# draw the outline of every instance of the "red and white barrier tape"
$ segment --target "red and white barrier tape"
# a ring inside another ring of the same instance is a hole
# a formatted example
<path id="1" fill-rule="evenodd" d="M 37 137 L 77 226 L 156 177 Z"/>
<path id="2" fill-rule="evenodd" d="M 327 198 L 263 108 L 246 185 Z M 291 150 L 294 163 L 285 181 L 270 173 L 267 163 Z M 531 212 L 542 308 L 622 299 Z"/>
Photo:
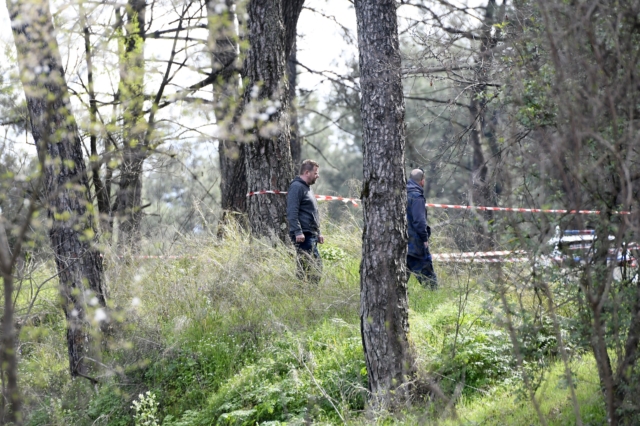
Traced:
<path id="1" fill-rule="evenodd" d="M 529 258 L 515 257 L 486 258 L 449 258 L 445 257 L 443 258 L 439 258 L 433 257 L 433 261 L 447 263 L 514 263 L 529 262 Z"/>
<path id="2" fill-rule="evenodd" d="M 483 211 L 499 211 L 510 212 L 533 213 L 571 214 L 600 214 L 602 211 L 594 210 L 577 210 L 555 209 L 537 209 L 517 208 L 497 207 L 479 206 L 457 205 L 444 204 L 426 203 L 427 207 L 446 209 L 478 210 Z M 345 204 L 350 202 L 355 206 L 359 206 L 356 204 L 362 200 L 355 198 L 349 198 L 324 195 L 315 195 L 316 199 L 323 201 L 343 201 Z M 247 197 L 265 194 L 287 194 L 287 191 L 269 190 L 261 190 L 247 193 Z M 624 215 L 630 215 L 631 211 L 614 211 L 613 214 Z"/>
<path id="3" fill-rule="evenodd" d="M 522 254 L 527 254 L 524 251 L 506 252 L 489 252 L 467 253 L 445 253 L 432 255 L 432 260 L 441 263 L 472 263 L 476 264 L 485 263 L 523 263 L 530 262 L 531 259 L 526 257 L 500 257 L 505 255 L 495 253 Z M 184 259 L 197 259 L 197 256 L 153 255 L 141 255 L 139 256 L 130 256 L 134 259 L 169 259 L 173 260 Z M 572 260 L 558 256 L 549 257 L 543 256 L 540 260 L 560 264 Z M 636 268 L 638 264 L 635 258 L 631 257 L 627 261 L 630 267 Z M 113 256 L 117 258 L 123 258 L 123 256 Z M 478 257 L 470 257 L 474 255 Z"/>
<path id="4" fill-rule="evenodd" d="M 426 206 L 435 208 L 450 209 L 478 210 L 485 211 L 494 211 L 517 212 L 542 213 L 567 214 L 599 214 L 602 212 L 595 210 L 576 210 L 554 209 L 535 209 L 517 208 L 495 207 L 477 206 L 459 205 L 439 204 L 427 203 Z M 631 211 L 614 211 L 613 214 L 630 215 Z"/>
<path id="5" fill-rule="evenodd" d="M 445 258 L 439 259 L 434 257 L 432 261 L 446 263 L 471 263 L 475 264 L 484 263 L 524 263 L 529 262 L 532 260 L 526 257 L 486 258 Z M 558 256 L 550 256 L 552 257 L 542 256 L 537 260 L 547 264 L 552 263 L 560 265 L 568 262 L 572 262 L 574 259 Z M 630 267 L 637 268 L 638 264 L 637 260 L 633 258 L 630 258 L 626 260 L 616 260 L 620 266 L 625 263 Z"/>
<path id="6" fill-rule="evenodd" d="M 269 194 L 287 194 L 287 192 L 286 191 L 270 190 L 262 190 L 258 191 L 254 191 L 247 193 L 247 197 L 256 195 Z"/>
<path id="7" fill-rule="evenodd" d="M 568 246 L 569 251 L 570 250 L 588 250 L 592 248 L 592 244 L 574 244 Z M 637 244 L 630 244 L 625 247 L 626 250 L 636 250 L 640 248 Z M 615 248 L 611 248 L 610 247 L 609 252 L 621 252 L 624 250 L 621 248 L 617 249 Z"/>
<path id="8" fill-rule="evenodd" d="M 166 255 L 132 255 L 134 256 L 130 256 L 130 258 L 137 259 L 173 259 L 171 260 L 180 259 L 197 259 L 197 256 L 188 256 Z M 115 255 L 113 256 L 107 256 L 109 257 L 122 258 L 125 256 Z M 105 255 L 101 255 L 102 258 Z"/>
<path id="9" fill-rule="evenodd" d="M 316 199 L 320 201 L 341 201 L 347 203 L 351 202 L 354 206 L 358 207 L 357 202 L 360 202 L 360 199 L 354 198 L 341 197 L 337 196 L 321 195 L 314 194 Z M 256 195 L 269 194 L 287 194 L 287 191 L 267 190 L 262 190 L 260 191 L 255 191 L 247 193 L 247 197 Z"/>
<path id="10" fill-rule="evenodd" d="M 523 250 L 518 250 L 516 251 L 500 251 L 478 252 L 471 252 L 449 253 L 438 253 L 432 255 L 432 259 L 436 260 L 456 259 L 471 258 L 494 257 L 506 256 L 523 255 L 528 253 Z"/>

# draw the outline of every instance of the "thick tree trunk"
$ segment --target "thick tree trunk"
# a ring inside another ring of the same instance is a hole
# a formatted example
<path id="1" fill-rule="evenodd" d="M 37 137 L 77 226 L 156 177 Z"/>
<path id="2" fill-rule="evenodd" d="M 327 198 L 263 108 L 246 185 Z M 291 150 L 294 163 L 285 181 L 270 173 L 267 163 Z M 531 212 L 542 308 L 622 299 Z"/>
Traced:
<path id="1" fill-rule="evenodd" d="M 235 0 L 226 0 L 226 9 L 221 14 L 214 9 L 219 3 L 210 0 L 207 4 L 207 10 L 209 21 L 209 27 L 210 49 L 212 53 L 212 73 L 218 73 L 218 79 L 213 84 L 213 90 L 215 107 L 214 112 L 223 137 L 219 137 L 219 154 L 221 177 L 221 206 L 223 211 L 222 222 L 226 221 L 229 214 L 246 214 L 246 195 L 248 191 L 244 150 L 240 141 L 232 137 L 228 137 L 232 132 L 228 128 L 232 120 L 232 116 L 239 98 L 240 80 L 237 63 L 239 58 L 239 36 Z"/>
<path id="2" fill-rule="evenodd" d="M 244 64 L 244 75 L 250 80 L 244 96 L 244 115 L 251 111 L 256 111 L 258 117 L 264 113 L 266 120 L 257 118 L 252 133 L 252 141 L 245 145 L 247 176 L 249 190 L 286 190 L 294 175 L 292 164 L 290 145 L 290 128 L 288 83 L 285 77 L 286 71 L 286 63 L 295 35 L 295 29 L 303 1 L 299 0 L 251 0 L 248 4 L 250 49 Z M 286 200 L 284 196 L 251 196 L 247 203 L 251 229 L 254 234 L 260 236 L 276 237 L 285 242 L 288 238 L 288 228 L 286 218 Z"/>
<path id="3" fill-rule="evenodd" d="M 124 42 L 124 51 L 121 55 L 120 62 L 120 83 L 119 90 L 122 103 L 123 135 L 122 161 L 120 167 L 119 189 L 117 196 L 117 207 L 119 219 L 119 234 L 118 243 L 121 249 L 129 249 L 134 252 L 138 250 L 141 238 L 140 229 L 142 214 L 142 178 L 143 164 L 148 155 L 148 150 L 145 141 L 145 135 L 148 130 L 143 114 L 144 94 L 144 49 L 146 0 L 129 0 L 126 9 L 126 20 Z"/>
<path id="4" fill-rule="evenodd" d="M 363 197 L 364 215 L 363 251 L 361 267 L 361 330 L 371 395 L 371 404 L 376 408 L 393 408 L 408 396 L 407 379 L 412 373 L 412 362 L 408 342 L 408 310 L 405 268 L 407 245 L 406 200 L 406 182 L 404 170 L 405 133 L 404 128 L 404 102 L 401 78 L 401 62 L 397 28 L 396 5 L 395 0 L 356 0 L 355 5 L 357 19 L 361 77 L 361 108 L 363 124 L 363 156 L 364 168 Z"/>
<path id="5" fill-rule="evenodd" d="M 49 235 L 56 258 L 56 264 L 60 279 L 60 291 L 68 324 L 67 333 L 69 358 L 71 374 L 86 376 L 88 371 L 84 358 L 89 352 L 89 340 L 86 299 L 95 296 L 101 305 L 105 307 L 105 294 L 103 284 L 102 261 L 100 254 L 92 245 L 94 231 L 94 219 L 88 206 L 91 202 L 87 174 L 76 124 L 73 117 L 48 2 L 44 1 L 19 1 L 8 2 L 20 71 L 20 77 L 24 88 L 31 125 L 31 129 L 44 175 L 43 203 L 47 208 L 51 226 Z"/>
<path id="6" fill-rule="evenodd" d="M 292 159 L 294 167 L 294 173 L 301 163 L 301 142 L 299 127 L 297 108 L 295 103 L 296 99 L 297 73 L 297 44 L 294 38 L 293 46 L 287 62 L 287 71 L 289 87 L 290 122 L 290 132 L 291 136 L 290 143 Z"/>

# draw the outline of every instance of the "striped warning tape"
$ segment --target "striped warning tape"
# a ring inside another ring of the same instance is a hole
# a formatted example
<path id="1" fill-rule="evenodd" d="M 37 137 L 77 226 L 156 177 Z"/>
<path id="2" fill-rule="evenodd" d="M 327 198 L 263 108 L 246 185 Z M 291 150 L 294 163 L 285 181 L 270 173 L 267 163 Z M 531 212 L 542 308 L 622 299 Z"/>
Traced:
<path id="1" fill-rule="evenodd" d="M 531 259 L 527 257 L 481 258 L 443 258 L 439 259 L 434 257 L 432 261 L 440 263 L 465 263 L 469 264 L 492 263 L 522 263 L 531 262 Z M 577 257 L 553 256 L 543 256 L 536 258 L 536 262 L 541 262 L 541 264 L 555 264 L 560 265 L 571 262 L 580 263 L 583 259 Z M 615 261 L 621 266 L 626 265 L 633 268 L 638 268 L 638 263 L 636 259 L 631 257 L 618 256 L 617 258 L 610 257 L 606 258 L 608 262 Z"/>
<path id="2" fill-rule="evenodd" d="M 315 198 L 320 201 L 341 201 L 345 203 L 351 202 L 354 206 L 358 207 L 357 203 L 362 200 L 355 198 L 341 197 L 337 196 L 321 195 L 314 194 Z M 256 195 L 269 194 L 287 194 L 287 191 L 269 190 L 261 190 L 259 191 L 254 191 L 247 193 L 247 197 Z"/>
<path id="3" fill-rule="evenodd" d="M 542 213 L 567 214 L 600 214 L 601 212 L 597 210 L 577 210 L 555 209 L 535 209 L 517 208 L 495 207 L 477 206 L 459 205 L 439 204 L 427 203 L 426 206 L 435 208 L 450 209 L 478 210 L 485 211 L 494 211 L 517 212 Z M 613 214 L 630 215 L 631 211 L 614 211 Z"/>
<path id="4" fill-rule="evenodd" d="M 443 257 L 435 257 L 431 256 L 433 257 L 433 261 L 445 263 L 515 263 L 528 262 L 531 261 L 527 258 L 520 257 L 488 258 L 465 258 Z"/>
<path id="5" fill-rule="evenodd" d="M 569 251 L 570 250 L 587 250 L 592 248 L 592 244 L 573 244 L 568 246 Z M 629 250 L 638 250 L 640 247 L 639 245 L 633 243 L 625 246 L 624 249 Z M 612 252 L 623 251 L 623 248 L 610 248 L 608 252 Z"/>
<path id="6" fill-rule="evenodd" d="M 132 256 L 132 258 L 139 259 L 184 259 L 186 258 L 191 259 L 195 259 L 198 257 L 194 256 L 177 256 L 171 255 L 173 256 L 157 255 L 142 255 L 138 256 Z"/>
<path id="7" fill-rule="evenodd" d="M 516 251 L 500 251 L 478 252 L 471 252 L 449 253 L 440 253 L 432 255 L 432 259 L 436 259 L 440 260 L 451 259 L 474 258 L 483 257 L 495 257 L 506 256 L 523 255 L 528 253 L 523 250 L 518 250 Z"/>
<path id="8" fill-rule="evenodd" d="M 503 257 L 492 255 L 497 257 L 485 257 L 489 253 L 498 253 L 496 252 L 481 252 L 479 253 L 450 253 L 436 254 L 432 255 L 433 261 L 440 263 L 463 263 L 470 264 L 493 263 L 524 263 L 532 261 L 527 257 Z M 579 262 L 583 259 L 579 257 L 553 256 L 550 257 L 542 256 L 538 259 L 544 263 L 552 262 L 556 264 L 562 264 L 570 261 Z M 162 260 L 167 259 L 175 260 L 184 259 L 197 259 L 197 256 L 185 256 L 142 255 L 138 256 L 130 256 L 134 259 L 141 259 L 145 260 L 152 259 L 158 259 Z M 638 267 L 637 260 L 631 256 L 620 256 L 619 254 L 617 258 L 607 257 L 608 261 L 616 260 L 620 265 L 625 264 L 633 268 Z M 520 251 L 516 252 L 507 252 L 511 254 L 520 254 Z M 112 256 L 121 260 L 124 256 Z M 474 255 L 478 257 L 471 257 L 468 255 Z M 204 260 L 208 262 L 211 260 Z"/>
<path id="9" fill-rule="evenodd" d="M 598 210 L 578 210 L 556 209 L 535 209 L 519 208 L 497 207 L 480 206 L 458 205 L 444 204 L 426 203 L 427 207 L 446 209 L 478 210 L 483 211 L 499 211 L 510 212 L 533 213 L 573 214 L 591 214 L 596 215 L 602 212 Z M 315 195 L 316 199 L 323 201 L 342 201 L 347 203 L 351 202 L 354 206 L 359 206 L 356 204 L 362 200 L 355 198 L 351 198 L 322 195 Z M 262 190 L 248 192 L 246 197 L 265 194 L 287 194 L 287 191 L 269 190 Z M 613 214 L 622 215 L 630 215 L 631 211 L 614 211 Z"/>
<path id="10" fill-rule="evenodd" d="M 188 256 L 168 255 L 133 255 L 128 257 L 135 259 L 197 259 L 197 256 Z M 118 255 L 109 255 L 108 257 L 123 258 L 126 256 Z M 101 254 L 100 257 L 106 257 Z"/>
<path id="11" fill-rule="evenodd" d="M 287 194 L 287 192 L 286 191 L 270 190 L 261 190 L 259 191 L 254 191 L 247 193 L 247 197 L 254 196 L 254 195 L 271 194 Z"/>

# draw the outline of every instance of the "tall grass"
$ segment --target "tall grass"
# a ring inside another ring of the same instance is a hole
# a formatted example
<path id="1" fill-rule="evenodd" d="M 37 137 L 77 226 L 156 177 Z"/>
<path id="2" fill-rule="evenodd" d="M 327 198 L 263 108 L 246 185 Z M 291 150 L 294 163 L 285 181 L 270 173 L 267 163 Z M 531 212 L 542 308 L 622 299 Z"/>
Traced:
<path id="1" fill-rule="evenodd" d="M 519 378 L 506 332 L 495 323 L 497 307 L 491 291 L 490 272 L 486 267 L 436 264 L 441 289 L 434 292 L 422 288 L 413 277 L 409 282 L 410 332 L 419 377 L 442 389 L 446 401 L 430 391 L 417 398 L 404 412 L 392 415 L 366 412 L 366 371 L 359 332 L 359 265 L 361 231 L 356 222 L 326 225 L 326 244 L 321 247 L 324 263 L 323 279 L 315 286 L 297 280 L 292 247 L 253 238 L 233 225 L 224 230 L 224 240 L 212 233 L 178 240 L 169 253 L 159 253 L 153 240 L 145 242 L 146 254 L 181 256 L 177 259 L 121 259 L 114 253 L 105 255 L 111 322 L 102 346 L 100 385 L 94 388 L 86 381 L 68 379 L 63 317 L 52 310 L 48 320 L 22 327 L 21 379 L 28 399 L 30 425 L 133 425 L 132 401 L 144 392 L 152 392 L 159 404 L 156 415 L 159 424 L 176 426 L 226 424 L 331 424 L 408 423 L 491 424 L 491 416 L 503 416 L 507 423 L 524 418 L 517 413 L 529 413 Z M 546 415 L 562 420 L 571 413 L 553 354 L 547 354 L 539 389 Z M 577 382 L 584 406 L 599 420 L 601 400 L 595 387 L 583 378 Z M 45 292 L 40 306 L 56 306 L 55 293 Z M 594 368 L 588 360 L 576 365 L 586 378 Z M 431 250 L 441 251 L 451 241 L 435 238 Z M 504 273 L 517 277 L 520 271 L 505 266 Z M 456 403 L 459 420 L 452 419 Z"/>

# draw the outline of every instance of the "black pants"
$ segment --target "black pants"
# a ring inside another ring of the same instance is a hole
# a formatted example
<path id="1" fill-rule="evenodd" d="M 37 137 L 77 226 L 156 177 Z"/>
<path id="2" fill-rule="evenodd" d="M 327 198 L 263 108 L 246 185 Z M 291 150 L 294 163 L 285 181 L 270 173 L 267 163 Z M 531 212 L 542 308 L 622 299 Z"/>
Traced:
<path id="1" fill-rule="evenodd" d="M 407 267 L 410 272 L 414 274 L 422 286 L 431 288 L 433 290 L 437 289 L 438 285 L 436 275 L 433 267 L 432 258 L 428 248 L 425 248 L 425 254 L 423 257 L 407 256 Z"/>
<path id="2" fill-rule="evenodd" d="M 291 237 L 296 248 L 297 256 L 297 268 L 296 275 L 301 281 L 310 282 L 317 284 L 320 280 L 322 272 L 322 261 L 317 247 L 318 241 L 317 236 L 311 233 L 304 232 L 305 241 L 301 243 L 295 243 L 295 236 Z"/>

